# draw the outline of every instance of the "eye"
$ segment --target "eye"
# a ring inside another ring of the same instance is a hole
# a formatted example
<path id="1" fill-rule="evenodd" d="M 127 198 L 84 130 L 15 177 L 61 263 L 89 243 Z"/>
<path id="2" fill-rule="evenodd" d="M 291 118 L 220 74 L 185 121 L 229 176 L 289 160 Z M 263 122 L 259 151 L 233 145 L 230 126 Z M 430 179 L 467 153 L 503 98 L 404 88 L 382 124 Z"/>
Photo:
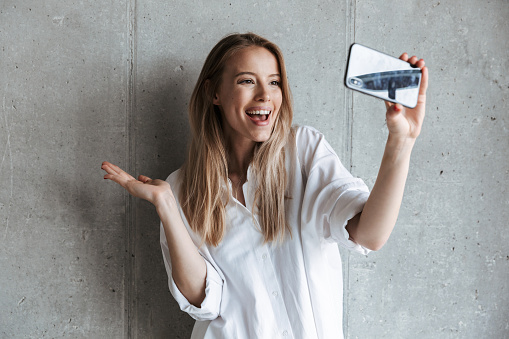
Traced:
<path id="1" fill-rule="evenodd" d="M 243 79 L 245 80 L 241 80 L 237 83 L 242 84 L 252 84 L 255 82 L 251 79 Z"/>
<path id="2" fill-rule="evenodd" d="M 270 84 L 276 86 L 280 86 L 280 81 L 276 80 L 272 81 L 271 80 Z"/>

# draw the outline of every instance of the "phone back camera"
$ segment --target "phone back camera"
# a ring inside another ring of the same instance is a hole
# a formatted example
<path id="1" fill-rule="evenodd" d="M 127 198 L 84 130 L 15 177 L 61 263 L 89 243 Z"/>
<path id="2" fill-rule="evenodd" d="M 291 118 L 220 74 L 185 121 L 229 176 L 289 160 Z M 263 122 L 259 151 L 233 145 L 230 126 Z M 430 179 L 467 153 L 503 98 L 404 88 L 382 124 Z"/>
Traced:
<path id="1" fill-rule="evenodd" d="M 362 87 L 363 85 L 363 84 L 362 80 L 361 80 L 357 78 L 350 78 L 350 84 L 357 87 Z"/>

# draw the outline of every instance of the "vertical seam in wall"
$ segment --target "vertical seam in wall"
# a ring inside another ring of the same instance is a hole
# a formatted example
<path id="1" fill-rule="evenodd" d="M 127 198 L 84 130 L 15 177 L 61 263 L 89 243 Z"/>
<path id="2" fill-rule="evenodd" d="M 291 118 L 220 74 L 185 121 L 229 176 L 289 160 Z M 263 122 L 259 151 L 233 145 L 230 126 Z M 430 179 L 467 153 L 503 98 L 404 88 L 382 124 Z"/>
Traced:
<path id="1" fill-rule="evenodd" d="M 350 103 L 348 89 L 345 85 L 344 88 L 344 101 L 345 119 L 344 123 L 345 125 L 344 130 L 346 133 L 343 143 L 345 151 L 343 152 L 344 156 L 349 158 L 343 160 L 348 161 L 348 168 L 351 168 L 350 144 L 351 136 L 350 138 L 351 131 L 349 126 L 350 122 Z M 349 254 L 348 252 L 346 258 L 343 258 L 345 270 L 343 271 L 345 285 L 343 288 L 343 317 L 342 321 L 343 325 L 343 330 L 345 337 L 348 337 L 348 304 L 349 260 Z M 344 40 L 345 44 L 345 55 L 348 56 L 350 41 L 351 29 L 350 20 L 351 0 L 346 0 L 345 3 L 346 7 L 345 14 L 345 36 Z"/>
<path id="2" fill-rule="evenodd" d="M 345 109 L 347 113 L 345 122 L 347 135 L 346 136 L 346 154 L 348 158 L 348 164 L 351 172 L 353 168 L 353 123 L 354 119 L 353 114 L 353 108 L 354 104 L 353 97 L 353 91 L 350 91 L 345 85 L 344 89 Z M 356 0 L 347 0 L 346 3 L 347 8 L 346 13 L 345 55 L 349 55 L 350 46 L 355 40 L 355 30 L 356 8 Z M 349 338 L 349 313 L 350 275 L 350 262 L 351 254 L 348 250 L 345 262 L 344 282 L 346 281 L 345 291 L 343 301 L 343 309 L 347 311 L 343 313 L 343 329 L 345 338 Z"/>
<path id="3" fill-rule="evenodd" d="M 354 116 L 354 93 L 350 89 L 349 93 L 350 97 L 350 112 L 349 110 L 350 123 L 349 127 L 350 129 L 349 133 L 350 139 L 349 155 L 350 159 L 349 158 L 350 164 L 350 172 L 353 168 L 353 132 L 354 126 L 353 128 Z M 349 45 L 355 41 L 355 36 L 356 6 L 356 0 L 352 0 L 351 17 L 353 18 L 350 22 L 350 35 L 349 37 L 350 41 Z"/>
<path id="4" fill-rule="evenodd" d="M 136 106 L 134 86 L 135 82 L 136 66 L 136 0 L 127 0 L 127 29 L 128 33 L 127 38 L 128 42 L 127 75 L 126 116 L 126 143 L 127 147 L 126 156 L 126 170 L 129 174 L 134 172 L 136 164 L 135 157 L 136 154 L 133 122 L 134 110 Z M 136 281 L 135 272 L 135 241 L 134 241 L 136 213 L 133 196 L 126 195 L 125 205 L 126 209 L 126 224 L 125 226 L 126 246 L 124 287 L 125 285 L 125 313 L 127 321 L 124 321 L 124 338 L 133 338 L 133 324 L 136 318 L 134 315 L 135 311 L 135 303 L 133 299 L 135 295 L 135 290 L 134 285 Z"/>

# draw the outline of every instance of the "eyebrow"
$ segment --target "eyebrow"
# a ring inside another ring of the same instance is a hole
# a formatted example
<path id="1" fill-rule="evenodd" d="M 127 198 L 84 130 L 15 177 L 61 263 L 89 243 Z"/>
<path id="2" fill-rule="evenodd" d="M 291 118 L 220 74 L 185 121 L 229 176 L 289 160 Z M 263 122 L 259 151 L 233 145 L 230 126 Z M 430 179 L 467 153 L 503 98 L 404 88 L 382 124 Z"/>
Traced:
<path id="1" fill-rule="evenodd" d="M 250 72 L 241 72 L 235 75 L 235 77 L 237 77 L 243 75 L 251 75 L 256 76 L 256 73 Z M 277 77 L 281 77 L 280 74 L 272 74 L 268 76 L 270 77 L 277 76 Z"/>

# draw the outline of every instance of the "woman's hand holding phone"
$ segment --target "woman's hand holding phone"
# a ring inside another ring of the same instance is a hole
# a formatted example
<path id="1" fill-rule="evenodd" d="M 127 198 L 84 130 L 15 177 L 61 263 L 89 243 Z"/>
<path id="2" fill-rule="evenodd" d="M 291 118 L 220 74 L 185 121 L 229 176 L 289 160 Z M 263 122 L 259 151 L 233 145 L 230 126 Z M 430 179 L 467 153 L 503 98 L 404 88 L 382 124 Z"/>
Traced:
<path id="1" fill-rule="evenodd" d="M 389 135 L 377 178 L 362 212 L 358 217 L 351 219 L 347 225 L 347 229 L 351 237 L 358 243 L 368 248 L 377 249 L 383 246 L 391 234 L 399 213 L 409 166 L 411 152 L 416 139 L 420 133 L 425 113 L 426 93 L 428 82 L 428 71 L 423 60 L 413 56 L 408 59 L 408 53 L 403 53 L 400 59 L 420 69 L 422 73 L 417 102 L 414 108 L 405 107 L 399 103 L 385 102 L 387 110 L 386 117 Z"/>
<path id="2" fill-rule="evenodd" d="M 400 59 L 409 63 L 413 66 L 420 69 L 422 73 L 422 75 L 417 102 L 417 105 L 413 108 L 404 107 L 403 105 L 385 101 L 385 104 L 387 109 L 386 118 L 390 136 L 397 138 L 412 139 L 416 139 L 420 133 L 423 121 L 425 115 L 426 95 L 428 84 L 428 70 L 423 59 L 419 59 L 415 56 L 409 58 L 407 53 L 403 53 L 400 57 Z"/>

